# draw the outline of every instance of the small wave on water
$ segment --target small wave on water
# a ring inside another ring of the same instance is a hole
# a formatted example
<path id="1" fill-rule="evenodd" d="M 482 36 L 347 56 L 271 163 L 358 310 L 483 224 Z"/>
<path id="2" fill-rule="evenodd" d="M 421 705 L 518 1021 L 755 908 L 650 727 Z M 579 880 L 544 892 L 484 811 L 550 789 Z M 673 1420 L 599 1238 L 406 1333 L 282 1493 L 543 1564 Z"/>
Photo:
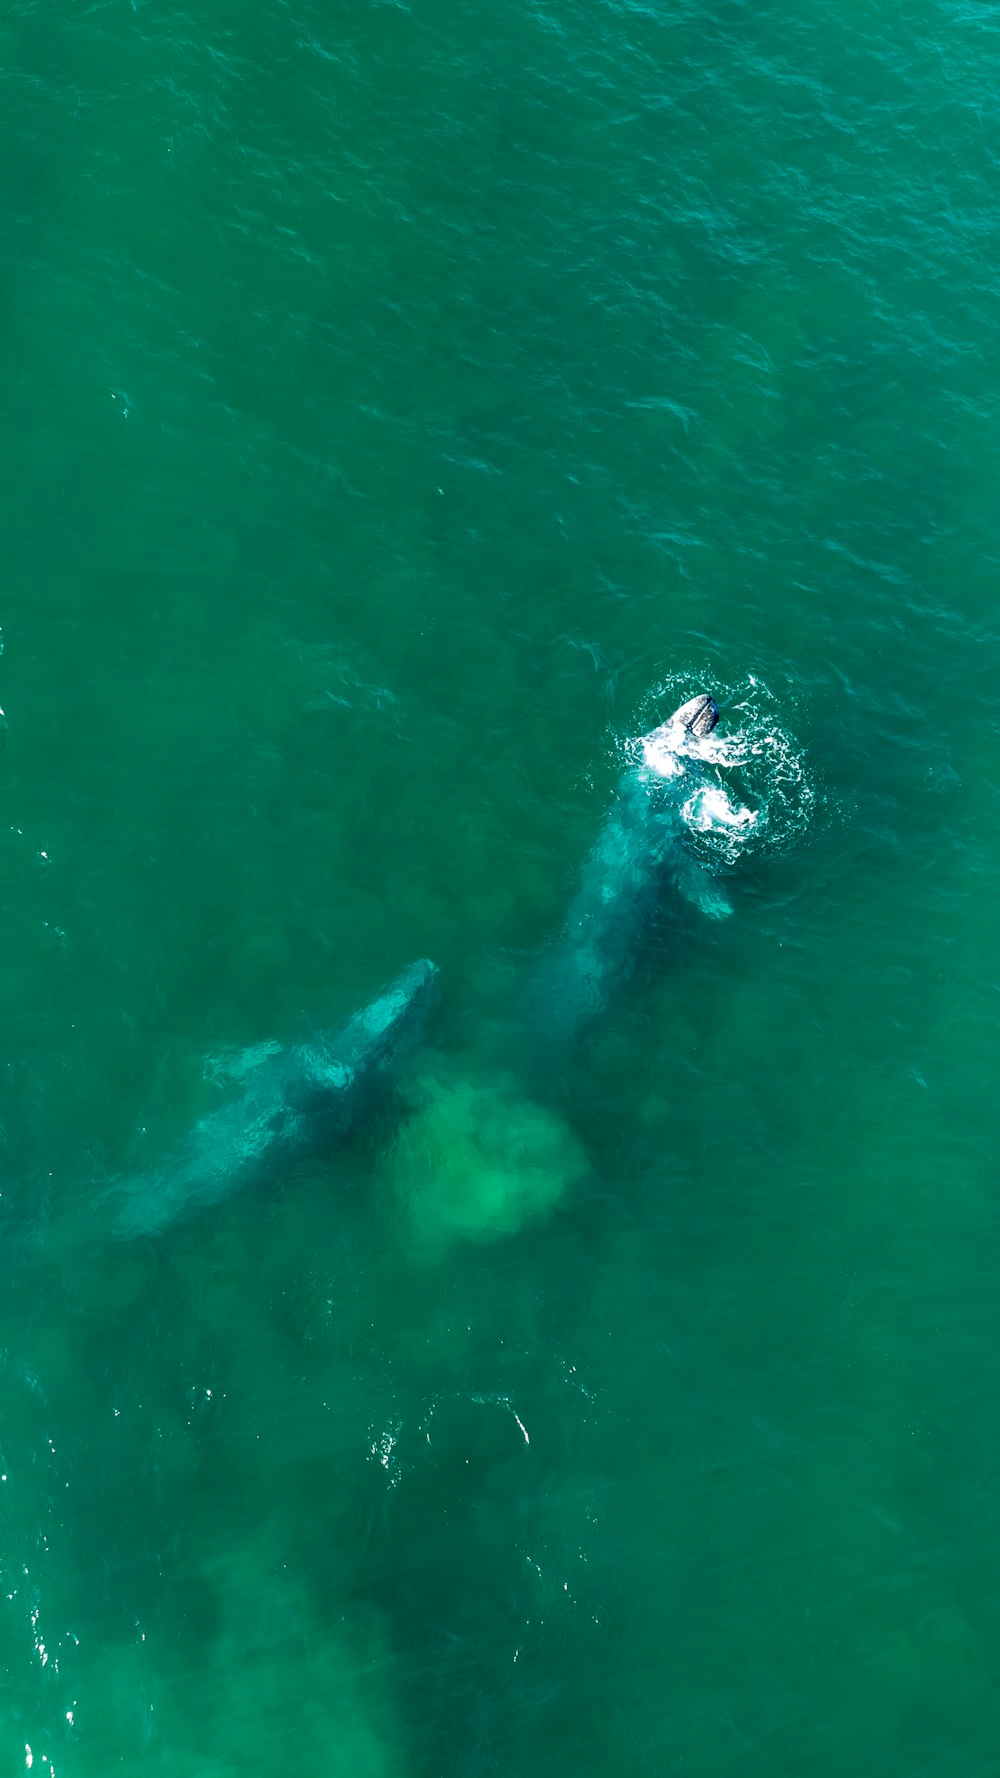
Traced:
<path id="1" fill-rule="evenodd" d="M 819 790 L 803 750 L 783 719 L 781 700 L 753 673 L 734 684 L 727 684 L 711 671 L 694 676 L 680 671 L 666 676 L 644 697 L 636 711 L 633 736 L 623 743 L 622 752 L 629 765 L 642 762 L 644 737 L 696 691 L 708 691 L 720 707 L 720 723 L 711 735 L 698 739 L 696 753 L 705 766 L 705 782 L 683 805 L 681 811 L 695 850 L 715 865 L 731 867 L 750 853 L 774 857 L 789 850 L 803 838 L 815 818 Z"/>

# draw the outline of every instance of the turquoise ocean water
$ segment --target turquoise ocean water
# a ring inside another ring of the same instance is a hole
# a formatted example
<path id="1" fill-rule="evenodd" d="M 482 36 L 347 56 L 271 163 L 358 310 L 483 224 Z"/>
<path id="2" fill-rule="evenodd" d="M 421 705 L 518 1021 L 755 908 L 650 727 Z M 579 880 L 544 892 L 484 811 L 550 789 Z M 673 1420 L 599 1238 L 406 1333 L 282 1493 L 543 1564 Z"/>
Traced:
<path id="1" fill-rule="evenodd" d="M 11 1 L 0 28 L 3 755 L 0 765 L 3 1287 L 0 1302 L 0 1759 L 3 1772 L 364 1778 L 685 1778 L 1000 1774 L 1000 1350 L 998 673 L 1000 25 L 976 0 L 711 0 L 229 5 Z M 763 756 L 765 831 L 729 873 L 732 919 L 662 918 L 605 1017 L 575 1050 L 546 1057 L 520 1022 L 522 988 L 558 928 L 634 737 L 704 684 L 724 702 L 723 730 L 786 737 L 786 778 Z M 349 1143 L 143 1241 L 108 1239 L 108 1190 L 151 1169 L 232 1089 L 249 1047 L 333 1026 L 418 956 L 441 966 L 440 1003 L 386 1098 Z"/>

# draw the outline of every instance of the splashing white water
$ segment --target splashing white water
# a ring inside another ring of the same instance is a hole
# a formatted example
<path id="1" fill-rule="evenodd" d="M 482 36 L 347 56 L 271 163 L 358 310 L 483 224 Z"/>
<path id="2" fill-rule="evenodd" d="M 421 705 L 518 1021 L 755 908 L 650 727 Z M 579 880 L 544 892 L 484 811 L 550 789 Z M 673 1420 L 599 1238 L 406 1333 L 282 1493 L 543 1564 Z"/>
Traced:
<path id="1" fill-rule="evenodd" d="M 727 687 L 709 672 L 693 680 L 689 674 L 671 675 L 652 690 L 637 713 L 638 737 L 625 743 L 626 758 L 665 778 L 683 772 L 694 760 L 701 763 L 700 781 L 680 809 L 696 850 L 710 862 L 729 867 L 751 851 L 773 856 L 790 848 L 811 824 L 817 793 L 798 744 L 779 717 L 779 701 L 763 683 L 752 675 L 739 685 Z M 719 724 L 710 735 L 701 737 L 671 728 L 667 717 L 695 691 L 707 691 L 717 700 L 721 713 Z"/>

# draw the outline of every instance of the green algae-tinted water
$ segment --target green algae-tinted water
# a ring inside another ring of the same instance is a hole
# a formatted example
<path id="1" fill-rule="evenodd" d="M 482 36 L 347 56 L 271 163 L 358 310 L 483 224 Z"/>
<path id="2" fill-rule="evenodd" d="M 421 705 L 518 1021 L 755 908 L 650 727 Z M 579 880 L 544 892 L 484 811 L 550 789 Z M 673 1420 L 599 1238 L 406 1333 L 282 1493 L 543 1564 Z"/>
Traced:
<path id="1" fill-rule="evenodd" d="M 2 24 L 3 793 L 0 1741 L 4 1771 L 379 1778 L 932 1775 L 1000 1773 L 998 1003 L 997 217 L 1000 33 L 976 4 L 555 4 L 158 7 L 144 0 L 52 9 L 23 0 Z M 518 1023 L 521 988 L 560 921 L 621 769 L 623 741 L 664 713 L 657 689 L 706 683 L 760 705 L 796 739 L 810 815 L 794 845 L 759 846 L 731 877 L 734 918 L 654 929 L 628 984 L 580 1050 L 547 1062 Z M 107 1241 L 108 1185 L 149 1171 L 223 1095 L 245 1049 L 334 1025 L 411 958 L 440 964 L 441 1004 L 389 1101 L 346 1146 L 141 1242 Z"/>

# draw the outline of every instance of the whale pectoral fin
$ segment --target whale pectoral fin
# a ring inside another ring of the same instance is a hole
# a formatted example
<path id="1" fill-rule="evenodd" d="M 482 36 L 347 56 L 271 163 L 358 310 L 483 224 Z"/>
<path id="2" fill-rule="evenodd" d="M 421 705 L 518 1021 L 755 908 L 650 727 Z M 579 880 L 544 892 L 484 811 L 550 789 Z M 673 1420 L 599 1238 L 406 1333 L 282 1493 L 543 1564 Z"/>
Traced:
<path id="1" fill-rule="evenodd" d="M 674 869 L 674 879 L 678 892 L 708 918 L 723 919 L 733 915 L 732 904 L 720 882 L 692 860 L 688 859 Z"/>

